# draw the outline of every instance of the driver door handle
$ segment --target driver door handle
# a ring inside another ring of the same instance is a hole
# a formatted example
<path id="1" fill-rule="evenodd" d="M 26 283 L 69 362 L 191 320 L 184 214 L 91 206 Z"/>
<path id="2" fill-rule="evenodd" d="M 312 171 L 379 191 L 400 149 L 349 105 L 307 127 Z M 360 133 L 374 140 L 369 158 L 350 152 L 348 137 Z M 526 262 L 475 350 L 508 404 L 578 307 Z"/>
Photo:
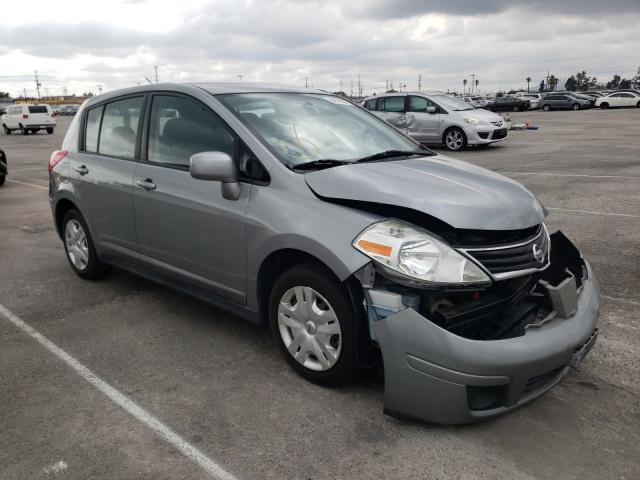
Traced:
<path id="1" fill-rule="evenodd" d="M 85 175 L 89 173 L 89 169 L 84 165 L 76 166 L 74 170 L 81 175 Z"/>
<path id="2" fill-rule="evenodd" d="M 148 178 L 144 180 L 137 180 L 135 185 L 147 191 L 151 191 L 156 189 L 156 185 L 153 181 L 153 180 Z"/>

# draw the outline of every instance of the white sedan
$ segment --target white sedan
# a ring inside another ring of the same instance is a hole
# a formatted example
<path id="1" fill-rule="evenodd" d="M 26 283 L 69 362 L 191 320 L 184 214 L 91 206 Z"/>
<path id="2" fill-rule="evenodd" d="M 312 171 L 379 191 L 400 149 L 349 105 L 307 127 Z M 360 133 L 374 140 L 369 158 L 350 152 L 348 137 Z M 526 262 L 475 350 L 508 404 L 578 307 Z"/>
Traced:
<path id="1" fill-rule="evenodd" d="M 631 107 L 635 106 L 640 107 L 640 96 L 636 94 L 629 92 L 620 92 L 618 93 L 613 93 L 606 96 L 597 98 L 595 105 L 596 107 L 598 106 L 603 109 L 611 107 Z"/>

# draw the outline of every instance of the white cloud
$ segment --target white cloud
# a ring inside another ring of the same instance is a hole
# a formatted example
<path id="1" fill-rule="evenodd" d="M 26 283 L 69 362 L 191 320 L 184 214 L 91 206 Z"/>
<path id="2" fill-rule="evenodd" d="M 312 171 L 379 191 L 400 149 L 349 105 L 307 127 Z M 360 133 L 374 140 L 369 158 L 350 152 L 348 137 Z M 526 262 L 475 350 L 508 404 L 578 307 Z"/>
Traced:
<path id="1" fill-rule="evenodd" d="M 570 0 L 559 2 L 532 0 L 525 2 L 441 0 L 418 1 L 352 0 L 258 0 L 252 1 L 220 0 L 123 0 L 112 2 L 71 0 L 64 2 L 32 0 L 27 16 L 19 3 L 11 2 L 3 6 L 0 30 L 0 89 L 16 94 L 27 87 L 29 95 L 34 92 L 33 70 L 38 70 L 43 84 L 51 93 L 96 91 L 99 84 L 107 90 L 145 82 L 145 76 L 153 79 L 155 65 L 159 65 L 159 79 L 167 81 L 235 81 L 240 74 L 242 79 L 304 85 L 306 76 L 317 89 L 338 90 L 341 81 L 346 92 L 360 73 L 365 93 L 382 90 L 387 79 L 416 88 L 418 74 L 422 74 L 424 89 L 459 89 L 464 78 L 476 73 L 482 89 L 522 87 L 527 76 L 536 84 L 550 71 L 563 79 L 581 69 L 608 80 L 615 72 L 630 77 L 638 67 L 640 4 L 635 0 L 610 0 L 604 13 L 602 2 Z"/>

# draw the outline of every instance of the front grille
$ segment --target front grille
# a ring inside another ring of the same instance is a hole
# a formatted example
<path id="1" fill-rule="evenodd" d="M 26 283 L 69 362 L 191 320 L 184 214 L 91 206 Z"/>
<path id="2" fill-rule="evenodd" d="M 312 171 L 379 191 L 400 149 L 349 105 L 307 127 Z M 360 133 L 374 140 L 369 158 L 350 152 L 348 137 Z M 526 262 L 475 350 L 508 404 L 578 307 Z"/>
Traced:
<path id="1" fill-rule="evenodd" d="M 560 367 L 540 375 L 532 377 L 528 380 L 523 391 L 523 395 L 539 389 L 545 386 L 554 381 L 563 369 L 563 367 Z"/>
<path id="2" fill-rule="evenodd" d="M 500 121 L 492 121 L 491 123 L 496 126 L 500 127 L 503 126 L 504 122 L 503 120 L 498 120 Z"/>
<path id="3" fill-rule="evenodd" d="M 466 249 L 465 251 L 479 262 L 491 273 L 495 275 L 503 276 L 508 273 L 536 269 L 540 269 L 546 266 L 549 260 L 549 249 L 550 243 L 548 234 L 544 226 L 537 234 L 528 241 L 519 244 L 487 248 L 480 248 Z"/>
<path id="4" fill-rule="evenodd" d="M 498 139 L 505 138 L 507 135 L 507 129 L 505 128 L 501 129 L 495 130 L 493 132 L 492 139 Z"/>

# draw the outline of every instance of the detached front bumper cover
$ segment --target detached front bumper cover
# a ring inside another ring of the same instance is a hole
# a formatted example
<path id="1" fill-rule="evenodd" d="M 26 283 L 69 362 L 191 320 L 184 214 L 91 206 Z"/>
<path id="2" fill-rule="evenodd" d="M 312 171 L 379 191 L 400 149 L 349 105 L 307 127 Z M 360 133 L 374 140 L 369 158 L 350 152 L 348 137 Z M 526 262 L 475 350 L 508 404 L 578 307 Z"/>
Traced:
<path id="1" fill-rule="evenodd" d="M 587 274 L 582 279 L 571 316 L 565 318 L 566 312 L 551 316 L 545 321 L 526 329 L 525 334 L 518 337 L 488 341 L 467 339 L 456 335 L 433 323 L 410 307 L 376 322 L 373 326 L 384 359 L 385 381 L 384 405 L 386 413 L 399 417 L 441 424 L 458 424 L 472 422 L 502 414 L 520 406 L 539 396 L 557 384 L 566 374 L 570 367 L 578 364 L 594 344 L 598 332 L 595 326 L 599 312 L 598 284 L 589 263 L 583 262 Z M 552 235 L 552 252 L 556 242 L 561 252 L 568 241 L 561 233 Z"/>

